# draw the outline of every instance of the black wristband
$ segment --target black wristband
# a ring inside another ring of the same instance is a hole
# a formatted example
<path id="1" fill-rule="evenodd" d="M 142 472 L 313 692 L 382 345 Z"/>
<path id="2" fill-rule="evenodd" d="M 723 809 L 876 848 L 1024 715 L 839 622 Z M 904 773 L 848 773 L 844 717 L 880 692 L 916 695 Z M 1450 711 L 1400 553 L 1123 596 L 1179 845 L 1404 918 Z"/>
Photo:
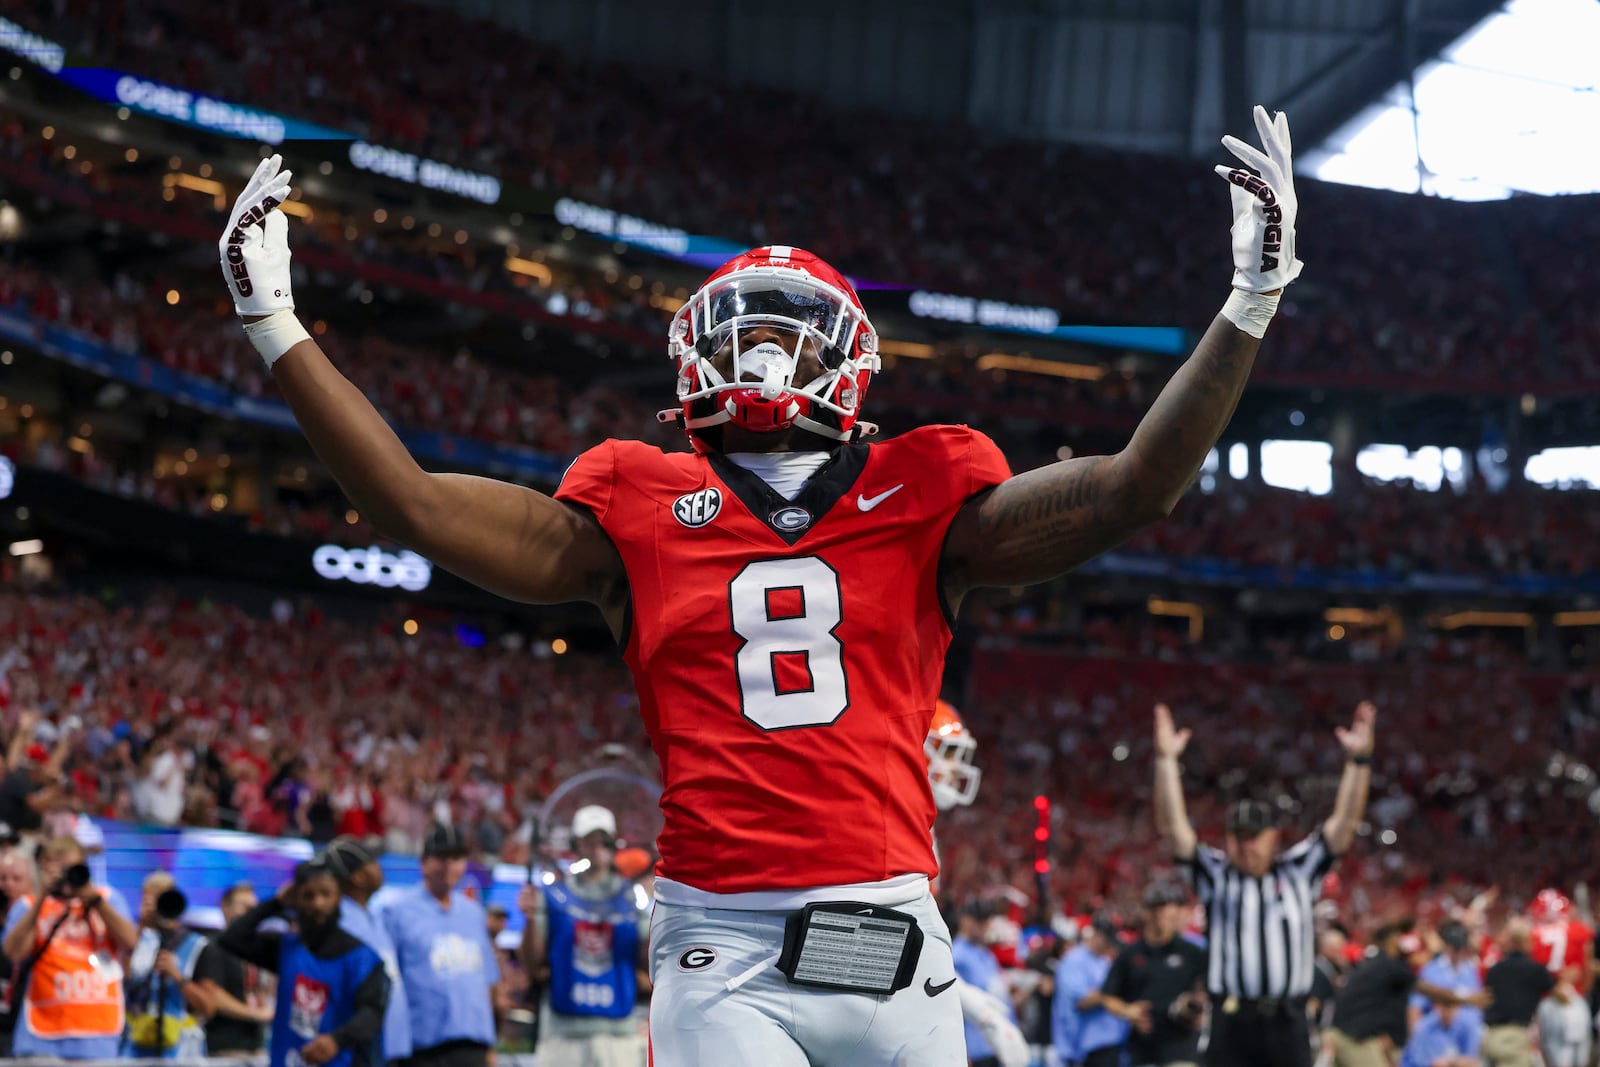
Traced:
<path id="1" fill-rule="evenodd" d="M 1358 767 L 1369 767 L 1372 762 L 1372 758 L 1371 754 L 1347 754 L 1347 762 Z"/>

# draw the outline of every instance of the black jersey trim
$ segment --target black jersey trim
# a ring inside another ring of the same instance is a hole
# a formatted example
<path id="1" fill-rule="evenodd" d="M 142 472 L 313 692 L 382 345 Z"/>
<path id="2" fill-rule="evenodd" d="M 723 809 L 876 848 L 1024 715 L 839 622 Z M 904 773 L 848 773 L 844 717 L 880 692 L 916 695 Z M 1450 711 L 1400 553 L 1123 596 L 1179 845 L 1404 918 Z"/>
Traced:
<path id="1" fill-rule="evenodd" d="M 775 491 L 757 475 L 717 452 L 708 454 L 710 465 L 721 480 L 756 519 L 789 546 L 797 544 L 853 487 L 864 469 L 870 446 L 863 442 L 837 447 L 826 462 L 808 478 L 794 500 L 790 501 Z M 810 521 L 794 530 L 773 523 L 774 516 L 801 508 L 810 515 Z"/>

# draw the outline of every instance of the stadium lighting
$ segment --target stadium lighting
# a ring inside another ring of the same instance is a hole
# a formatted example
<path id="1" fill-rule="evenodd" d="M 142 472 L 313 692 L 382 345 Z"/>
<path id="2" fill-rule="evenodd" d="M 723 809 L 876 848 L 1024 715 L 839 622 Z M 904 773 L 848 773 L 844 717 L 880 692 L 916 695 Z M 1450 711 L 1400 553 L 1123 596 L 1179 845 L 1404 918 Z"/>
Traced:
<path id="1" fill-rule="evenodd" d="M 1328 442 L 1304 440 L 1264 440 L 1260 447 L 1261 480 L 1268 486 L 1310 493 L 1314 495 L 1328 495 L 1332 490 L 1332 445 Z"/>
<path id="2" fill-rule="evenodd" d="M 1339 129 L 1321 145 L 1301 158 L 1299 170 L 1323 180 L 1466 200 L 1504 199 L 1520 192 L 1547 195 L 1600 191 L 1600 182 L 1584 151 L 1574 151 L 1600 123 L 1600 99 L 1595 92 L 1592 45 L 1600 31 L 1600 7 L 1591 0 L 1511 0 Z"/>
<path id="3" fill-rule="evenodd" d="M 979 371 L 1006 370 L 1060 377 L 1077 380 L 1096 381 L 1104 377 L 1105 369 L 1101 367 L 1063 362 L 1026 356 L 1000 353 L 991 353 L 979 357 L 976 366 Z"/>
<path id="4" fill-rule="evenodd" d="M 30 539 L 11 543 L 9 547 L 9 554 L 14 557 L 20 557 L 42 553 L 44 549 L 44 545 L 42 539 Z"/>

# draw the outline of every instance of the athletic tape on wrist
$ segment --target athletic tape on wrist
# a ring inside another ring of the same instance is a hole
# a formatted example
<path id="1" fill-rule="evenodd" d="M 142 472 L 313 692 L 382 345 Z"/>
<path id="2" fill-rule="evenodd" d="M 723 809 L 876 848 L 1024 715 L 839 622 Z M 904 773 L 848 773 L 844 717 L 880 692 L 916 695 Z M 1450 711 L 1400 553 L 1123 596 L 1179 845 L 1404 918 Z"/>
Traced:
<path id="1" fill-rule="evenodd" d="M 1262 338 L 1279 305 L 1281 294 L 1266 295 L 1234 289 L 1219 312 L 1240 330 L 1258 339 Z"/>
<path id="2" fill-rule="evenodd" d="M 282 309 L 258 321 L 244 325 L 244 332 L 263 359 L 269 371 L 280 357 L 298 342 L 310 339 L 310 335 L 300 322 L 292 309 Z"/>

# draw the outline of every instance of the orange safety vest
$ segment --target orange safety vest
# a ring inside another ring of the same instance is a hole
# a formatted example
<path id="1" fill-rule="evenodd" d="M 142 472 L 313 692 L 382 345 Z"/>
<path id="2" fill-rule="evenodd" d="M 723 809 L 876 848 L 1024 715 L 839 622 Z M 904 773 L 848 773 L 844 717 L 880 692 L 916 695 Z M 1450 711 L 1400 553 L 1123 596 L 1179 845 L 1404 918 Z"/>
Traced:
<path id="1" fill-rule="evenodd" d="M 124 998 L 121 968 L 104 921 L 97 914 L 85 913 L 78 902 L 67 903 L 51 896 L 43 903 L 35 932 L 35 949 L 67 908 L 72 910 L 31 970 L 21 1021 L 33 1035 L 46 1039 L 120 1036 L 124 1028 Z"/>

